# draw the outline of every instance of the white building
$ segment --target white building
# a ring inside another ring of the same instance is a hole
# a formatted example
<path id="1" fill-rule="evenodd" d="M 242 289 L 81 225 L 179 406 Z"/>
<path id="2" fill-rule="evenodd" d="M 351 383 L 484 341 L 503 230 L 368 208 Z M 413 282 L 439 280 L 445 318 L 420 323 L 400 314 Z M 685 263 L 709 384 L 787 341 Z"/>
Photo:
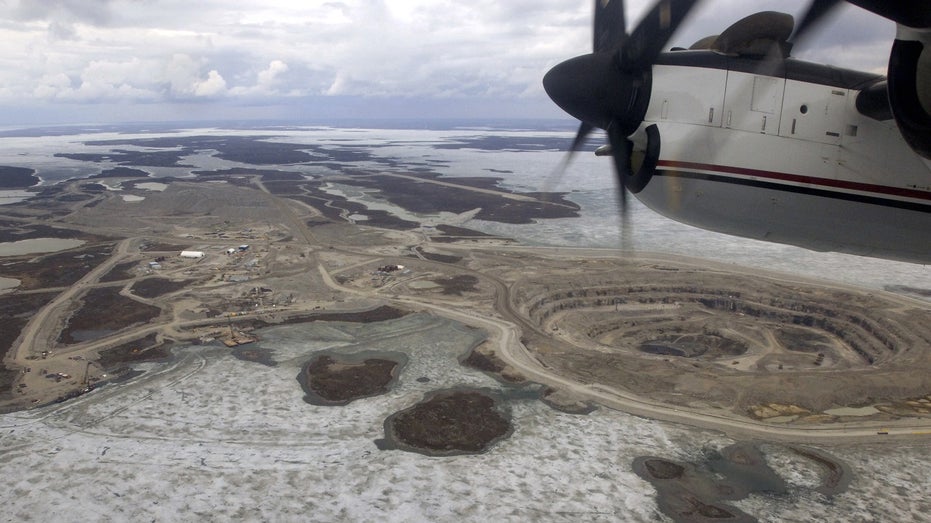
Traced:
<path id="1" fill-rule="evenodd" d="M 180 256 L 183 258 L 199 259 L 204 257 L 205 253 L 202 251 L 181 251 Z"/>

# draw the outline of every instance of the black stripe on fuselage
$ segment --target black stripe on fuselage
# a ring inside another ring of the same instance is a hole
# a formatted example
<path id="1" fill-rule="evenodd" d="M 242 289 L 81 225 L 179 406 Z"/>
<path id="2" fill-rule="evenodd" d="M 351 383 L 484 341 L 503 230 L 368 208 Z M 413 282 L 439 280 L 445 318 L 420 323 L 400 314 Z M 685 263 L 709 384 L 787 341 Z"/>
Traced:
<path id="1" fill-rule="evenodd" d="M 765 181 L 689 171 L 657 170 L 653 176 L 664 176 L 672 178 L 682 178 L 731 184 L 793 193 L 882 206 L 926 213 L 931 213 L 931 205 L 860 194 L 849 193 L 817 188 Z"/>
<path id="2" fill-rule="evenodd" d="M 727 70 L 780 78 L 846 89 L 859 90 L 885 78 L 881 75 L 798 60 L 792 58 L 771 60 L 742 57 L 731 57 L 704 50 L 693 51 L 689 50 L 663 52 L 654 63 L 658 65 L 664 65 Z"/>

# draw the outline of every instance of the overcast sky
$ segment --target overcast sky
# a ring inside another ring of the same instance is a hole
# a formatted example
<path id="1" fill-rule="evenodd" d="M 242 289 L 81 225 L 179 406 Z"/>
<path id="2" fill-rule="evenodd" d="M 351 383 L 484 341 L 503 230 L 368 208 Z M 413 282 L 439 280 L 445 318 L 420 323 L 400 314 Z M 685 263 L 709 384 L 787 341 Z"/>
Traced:
<path id="1" fill-rule="evenodd" d="M 0 0 L 0 125 L 134 121 L 297 119 L 308 121 L 334 118 L 563 117 L 542 92 L 541 77 L 556 62 L 590 51 L 591 0 L 335 0 L 331 1 L 219 0 Z M 883 71 L 895 29 L 894 24 L 854 7 L 844 5 L 818 35 L 795 50 L 796 57 L 862 69 Z M 705 0 L 669 44 L 687 46 L 702 36 L 719 33 L 737 19 L 760 10 L 778 10 L 799 16 L 806 3 L 793 0 Z M 634 25 L 652 0 L 627 1 L 628 25 Z"/>

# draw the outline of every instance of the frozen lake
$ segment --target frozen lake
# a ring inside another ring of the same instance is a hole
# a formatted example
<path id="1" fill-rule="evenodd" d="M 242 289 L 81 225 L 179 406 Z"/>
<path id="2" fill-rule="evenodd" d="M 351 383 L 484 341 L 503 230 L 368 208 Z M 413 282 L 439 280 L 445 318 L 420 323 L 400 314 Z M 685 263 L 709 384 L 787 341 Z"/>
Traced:
<path id="1" fill-rule="evenodd" d="M 80 246 L 86 243 L 82 240 L 53 238 L 36 238 L 3 243 L 0 243 L 0 256 L 15 256 L 27 254 L 55 252 Z"/>

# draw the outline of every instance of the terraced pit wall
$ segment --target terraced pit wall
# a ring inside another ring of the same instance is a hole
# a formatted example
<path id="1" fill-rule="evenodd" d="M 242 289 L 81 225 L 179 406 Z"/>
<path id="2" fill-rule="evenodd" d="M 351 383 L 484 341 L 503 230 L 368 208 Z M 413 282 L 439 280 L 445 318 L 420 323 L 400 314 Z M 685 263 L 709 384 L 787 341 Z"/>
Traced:
<path id="1" fill-rule="evenodd" d="M 737 281 L 726 287 L 713 287 L 700 285 L 632 285 L 599 283 L 588 277 L 585 282 L 567 282 L 556 287 L 549 283 L 527 282 L 517 286 L 516 304 L 533 322 L 546 329 L 555 315 L 569 311 L 591 311 L 584 318 L 574 316 L 576 331 L 593 340 L 598 340 L 608 333 L 623 330 L 623 337 L 632 341 L 649 337 L 690 331 L 681 327 L 684 322 L 701 320 L 703 315 L 743 315 L 745 322 L 754 320 L 774 326 L 796 326 L 828 334 L 839 340 L 857 356 L 863 365 L 877 365 L 897 354 L 928 346 L 931 335 L 928 323 L 922 328 L 913 321 L 903 322 L 903 314 L 895 314 L 889 304 L 869 295 L 857 295 L 817 289 L 796 290 L 767 281 Z M 647 307 L 648 313 L 636 310 L 636 305 L 671 305 L 666 311 Z M 626 308 L 621 315 L 599 314 L 613 308 Z M 706 335 L 718 334 L 714 329 L 706 330 Z"/>

